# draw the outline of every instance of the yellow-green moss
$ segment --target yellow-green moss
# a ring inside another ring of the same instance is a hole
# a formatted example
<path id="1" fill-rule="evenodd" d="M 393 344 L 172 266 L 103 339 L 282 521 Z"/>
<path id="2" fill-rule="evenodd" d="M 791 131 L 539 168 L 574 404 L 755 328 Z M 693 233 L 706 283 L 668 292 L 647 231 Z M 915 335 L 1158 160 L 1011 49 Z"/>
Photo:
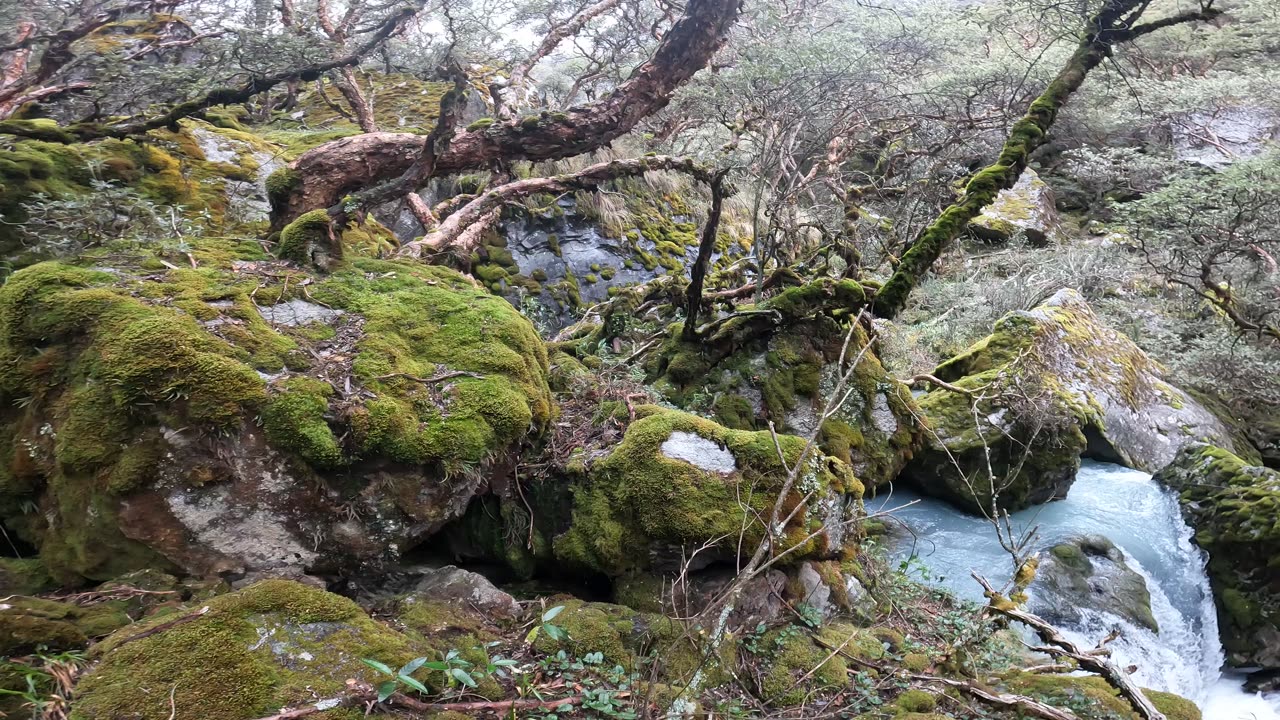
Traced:
<path id="1" fill-rule="evenodd" d="M 369 657 L 397 666 L 414 656 L 415 649 L 406 637 L 372 621 L 352 602 L 310 586 L 283 580 L 270 580 L 206 602 L 209 611 L 197 618 L 143 638 L 142 633 L 173 618 L 161 618 L 121 630 L 94 649 L 100 660 L 79 684 L 73 719 L 92 720 L 122 717 L 163 720 L 171 716 L 170 696 L 179 715 L 194 715 L 211 720 L 238 720 L 270 714 L 279 708 L 339 693 L 347 678 L 375 681 L 374 672 L 359 661 Z"/>
<path id="2" fill-rule="evenodd" d="M 1055 706 L 1071 709 L 1083 717 L 1108 717 L 1123 720 L 1137 720 L 1138 716 L 1127 700 L 1119 696 L 1118 692 L 1099 676 L 1072 676 L 1014 673 L 1005 679 L 1002 684 L 1007 690 L 1028 696 Z M 1159 710 L 1171 720 L 1200 720 L 1202 714 L 1192 701 L 1170 693 L 1146 690 L 1147 696 Z"/>
<path id="3" fill-rule="evenodd" d="M 268 438 L 276 447 L 296 453 L 315 467 L 326 468 L 342 463 L 343 457 L 337 441 L 325 418 L 328 408 L 328 399 L 333 393 L 332 387 L 324 382 L 308 378 L 294 378 L 284 383 L 283 392 L 272 397 L 262 411 L 263 428 Z"/>
<path id="4" fill-rule="evenodd" d="M 760 695 L 762 700 L 776 707 L 798 705 L 815 695 L 837 690 L 846 683 L 847 664 L 843 657 L 815 644 L 810 636 L 798 626 L 790 625 L 767 632 L 757 643 L 763 650 L 763 675 L 760 682 Z"/>

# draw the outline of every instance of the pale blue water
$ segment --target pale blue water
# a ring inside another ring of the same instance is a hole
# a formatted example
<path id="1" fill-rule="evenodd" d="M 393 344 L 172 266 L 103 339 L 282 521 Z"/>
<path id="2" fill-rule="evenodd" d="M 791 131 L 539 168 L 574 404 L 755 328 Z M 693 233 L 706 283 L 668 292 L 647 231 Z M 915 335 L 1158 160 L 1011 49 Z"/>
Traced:
<path id="1" fill-rule="evenodd" d="M 1223 655 L 1202 552 L 1191 543 L 1191 531 L 1182 520 L 1174 495 L 1151 480 L 1148 474 L 1107 463 L 1085 461 L 1067 498 L 1013 514 L 1015 530 L 1038 526 L 1037 549 L 1080 534 L 1103 534 L 1124 551 L 1130 565 L 1144 575 L 1152 595 L 1152 608 L 1162 632 L 1157 635 L 1110 614 L 1086 613 L 1080 627 L 1064 628 L 1080 642 L 1091 646 L 1119 623 L 1124 635 L 1113 646 L 1115 658 L 1121 665 L 1138 664 L 1137 679 L 1147 687 L 1178 693 L 1199 703 L 1206 720 L 1280 720 L 1280 698 L 1263 698 L 1242 692 L 1237 677 L 1222 674 Z M 866 503 L 869 513 L 889 511 L 916 534 L 897 544 L 893 551 L 897 559 L 916 558 L 916 569 L 928 582 L 944 586 L 963 597 L 982 602 L 981 589 L 969 574 L 976 569 L 998 586 L 1008 579 L 1013 566 L 987 520 L 961 513 L 945 503 L 901 488 Z"/>

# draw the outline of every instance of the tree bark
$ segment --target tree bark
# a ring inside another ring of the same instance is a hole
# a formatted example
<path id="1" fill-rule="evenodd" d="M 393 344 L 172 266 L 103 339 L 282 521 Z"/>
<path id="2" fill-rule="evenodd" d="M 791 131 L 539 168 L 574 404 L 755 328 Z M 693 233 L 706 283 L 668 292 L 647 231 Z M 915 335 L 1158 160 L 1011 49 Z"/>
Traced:
<path id="1" fill-rule="evenodd" d="M 1200 10 L 1141 25 L 1134 25 L 1147 6 L 1148 0 L 1108 0 L 1099 12 L 1088 21 L 1082 40 L 1070 58 L 1044 91 L 1013 126 L 996 161 L 974 175 L 966 185 L 960 199 L 946 208 L 916 239 L 902 257 L 897 269 L 875 296 L 873 308 L 880 317 L 893 318 L 903 309 L 910 294 L 951 242 L 967 228 L 969 222 L 993 202 L 1000 191 L 1011 188 L 1026 167 L 1030 154 L 1047 142 L 1047 134 L 1061 109 L 1082 84 L 1090 71 L 1109 55 L 1113 46 L 1159 29 L 1185 22 L 1211 19 L 1220 13 L 1207 4 Z"/>
<path id="2" fill-rule="evenodd" d="M 397 253 L 402 256 L 418 256 L 426 252 L 436 252 L 454 246 L 469 228 L 510 201 L 540 193 L 559 193 L 580 190 L 592 190 L 607 181 L 627 176 L 640 175 L 648 171 L 673 170 L 686 173 L 704 182 L 713 183 L 714 179 L 711 173 L 691 159 L 667 156 L 653 156 L 598 163 L 577 172 L 558 176 L 523 179 L 497 186 L 484 192 L 450 214 L 422 239 L 407 244 Z"/>
<path id="3" fill-rule="evenodd" d="M 666 34 L 652 57 L 605 98 L 557 112 L 462 130 L 453 138 L 449 148 L 435 163 L 431 177 L 489 167 L 497 161 L 558 159 L 582 154 L 603 146 L 634 128 L 641 120 L 666 106 L 675 90 L 706 65 L 725 40 L 741 9 L 740 0 L 689 0 L 682 16 Z M 277 230 L 307 210 L 334 206 L 344 196 L 402 175 L 420 155 L 426 139 L 419 135 L 395 133 L 371 133 L 329 142 L 303 154 L 291 165 L 299 180 L 293 192 L 272 208 L 272 227 Z"/>
<path id="4" fill-rule="evenodd" d="M 682 333 L 683 339 L 688 341 L 695 340 L 697 336 L 697 322 L 701 307 L 704 282 L 717 236 L 722 212 L 723 200 L 726 194 L 724 170 L 713 175 L 710 184 L 712 199 L 710 210 L 700 238 L 698 253 L 691 272 L 686 298 L 686 318 Z"/>

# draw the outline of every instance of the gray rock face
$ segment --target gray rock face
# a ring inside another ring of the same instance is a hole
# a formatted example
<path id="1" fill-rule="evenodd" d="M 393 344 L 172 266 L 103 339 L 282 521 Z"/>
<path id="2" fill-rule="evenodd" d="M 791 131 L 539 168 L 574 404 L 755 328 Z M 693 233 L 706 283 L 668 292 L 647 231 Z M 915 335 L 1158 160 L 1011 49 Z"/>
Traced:
<path id="1" fill-rule="evenodd" d="M 733 473 L 737 468 L 736 460 L 729 450 L 712 441 L 692 433 L 681 431 L 674 431 L 671 435 L 660 447 L 661 452 L 666 457 L 685 461 L 705 471 L 726 474 Z"/>
<path id="2" fill-rule="evenodd" d="M 241 165 L 244 157 L 251 157 L 258 165 L 255 181 L 227 180 L 225 186 L 229 202 L 228 207 L 234 209 L 239 215 L 239 220 L 246 222 L 266 220 L 271 212 L 265 184 L 266 178 L 274 171 L 288 164 L 281 154 L 268 152 L 254 147 L 249 143 L 225 136 L 206 126 L 194 126 L 192 132 L 206 159 L 210 161 Z"/>
<path id="3" fill-rule="evenodd" d="M 1269 141 L 1280 139 L 1280 117 L 1273 110 L 1262 107 L 1230 107 L 1208 111 L 1188 113 L 1172 118 L 1169 129 L 1175 154 L 1178 159 L 1220 169 L 1238 160 L 1255 156 L 1265 151 Z"/>
<path id="4" fill-rule="evenodd" d="M 1059 219 L 1052 190 L 1033 169 L 1026 168 L 1012 189 L 1000 191 L 994 202 L 984 210 L 982 214 L 970 222 L 970 230 L 979 238 L 993 242 L 1006 242 L 1021 234 L 1033 245 L 1042 246 L 1057 243 L 1060 237 Z"/>
<path id="5" fill-rule="evenodd" d="M 344 314 L 343 310 L 332 309 L 300 299 L 292 299 L 286 302 L 268 306 L 261 306 L 259 310 L 265 320 L 269 323 L 294 327 L 316 322 L 328 324 Z"/>
<path id="6" fill-rule="evenodd" d="M 1152 612 L 1150 593 L 1144 578 L 1126 563 L 1122 552 L 1107 538 L 1095 535 L 1074 538 L 1054 546 L 1040 555 L 1040 561 L 1035 580 L 1030 587 L 1029 610 L 1054 623 L 1071 625 L 1081 622 L 1081 610 L 1090 610 L 1117 615 L 1133 623 L 1157 632 L 1159 628 Z"/>
<path id="7" fill-rule="evenodd" d="M 489 615 L 502 618 L 515 618 L 521 613 L 519 605 L 512 596 L 500 590 L 482 575 L 452 566 L 447 566 L 426 571 L 414 591 L 433 600 L 441 600 L 467 607 L 479 609 Z"/>

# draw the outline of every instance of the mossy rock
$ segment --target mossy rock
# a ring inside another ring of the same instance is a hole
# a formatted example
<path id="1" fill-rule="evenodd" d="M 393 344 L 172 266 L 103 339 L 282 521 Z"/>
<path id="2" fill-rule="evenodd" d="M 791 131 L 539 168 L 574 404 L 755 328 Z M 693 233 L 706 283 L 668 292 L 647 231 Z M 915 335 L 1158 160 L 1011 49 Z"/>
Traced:
<path id="1" fill-rule="evenodd" d="M 121 630 L 95 647 L 96 664 L 80 679 L 71 717 L 79 720 L 127 717 L 143 720 L 166 720 L 176 708 L 177 714 L 219 720 L 240 720 L 268 715 L 284 708 L 339 695 L 350 677 L 374 683 L 376 673 L 361 662 L 361 658 L 373 658 L 398 668 L 421 650 L 408 637 L 372 620 L 351 601 L 304 584 L 271 579 L 188 609 L 190 620 L 147 634 L 176 618 L 169 616 Z"/>
<path id="2" fill-rule="evenodd" d="M 83 649 L 90 640 L 103 637 L 132 622 L 124 601 L 116 600 L 83 607 L 70 603 L 20 596 L 10 596 L 0 603 L 0 655 L 9 656 L 26 654 L 42 647 L 52 651 Z"/>
<path id="3" fill-rule="evenodd" d="M 1155 479 L 1178 491 L 1183 517 L 1195 532 L 1194 541 L 1209 554 L 1208 571 L 1217 607 L 1221 634 L 1229 665 L 1280 668 L 1280 588 L 1275 580 L 1280 564 L 1280 477 L 1280 471 L 1248 463 L 1225 449 L 1207 445 L 1191 445 L 1183 448 L 1172 464 L 1156 474 Z"/>
<path id="4" fill-rule="evenodd" d="M 9 595 L 30 595 L 38 593 L 50 588 L 53 584 L 44 563 L 37 558 L 28 558 L 24 559 L 4 557 L 0 559 L 0 596 Z"/>
<path id="5" fill-rule="evenodd" d="M 573 483 L 572 525 L 554 540 L 555 557 L 570 565 L 615 577 L 650 570 L 664 563 L 663 557 L 675 563 L 682 547 L 693 547 L 719 539 L 722 552 L 730 553 L 743 533 L 743 545 L 751 547 L 763 537 L 759 516 L 767 517 L 788 472 L 778 454 L 779 445 L 789 464 L 797 461 L 805 443 L 801 438 L 779 435 L 777 446 L 769 432 L 734 431 L 697 416 L 652 406 L 637 407 L 637 420 L 629 426 L 621 443 Z M 842 461 L 811 452 L 787 508 L 798 506 L 806 495 L 813 494 L 782 531 L 780 549 L 798 546 L 791 556 L 792 561 L 838 553 L 854 530 L 848 524 L 859 510 L 863 485 Z"/>
<path id="6" fill-rule="evenodd" d="M 532 326 L 515 309 L 450 269 L 358 258 L 328 276 L 308 278 L 284 263 L 253 261 L 270 275 L 251 277 L 232 271 L 238 250 L 210 241 L 193 249 L 202 262 L 198 269 L 137 271 L 147 258 L 144 250 L 112 272 L 58 263 L 43 263 L 15 273 L 0 291 L 0 400 L 8 441 L 0 451 L 0 518 L 18 538 L 34 546 L 54 582 L 69 584 L 108 579 L 137 568 L 180 569 L 199 575 L 227 572 L 324 570 L 394 559 L 396 550 L 429 534 L 463 512 L 479 485 L 481 467 L 501 460 L 521 441 L 544 428 L 552 415 L 545 348 Z M 323 319 L 307 324 L 267 323 L 262 307 L 288 301 L 323 310 Z M 341 358 L 333 367 L 316 350 Z"/>
<path id="7" fill-rule="evenodd" d="M 837 413 L 821 427 L 821 450 L 849 464 L 869 489 L 894 480 L 919 444 L 918 412 L 908 389 L 886 372 L 866 327 L 849 328 L 849 322 L 866 300 L 864 286 L 850 281 L 822 280 L 786 289 L 746 313 L 718 325 L 707 337 L 688 342 L 682 338 L 680 325 L 673 325 L 668 341 L 646 364 L 649 381 L 677 406 L 706 412 L 705 398 L 712 398 L 710 412 L 717 420 L 734 429 L 765 430 L 771 421 L 778 430 L 806 437 L 814 431 L 823 403 L 832 396 L 840 374 L 835 367 L 847 336 L 850 340 L 846 356 L 859 360 L 847 384 L 848 397 Z"/>
<path id="8" fill-rule="evenodd" d="M 1123 335 L 1104 325 L 1077 292 L 1064 289 L 1033 310 L 1011 313 L 997 322 L 991 335 L 941 365 L 932 374 L 962 391 L 936 388 L 919 399 L 919 406 L 929 424 L 926 446 L 907 467 L 906 473 L 923 491 L 946 498 L 965 509 L 990 513 L 994 494 L 1000 508 L 1013 510 L 1067 496 L 1083 455 L 1153 472 L 1169 462 L 1178 447 L 1207 437 L 1230 445 L 1233 432 L 1219 418 L 1165 380 L 1165 370 Z"/>

